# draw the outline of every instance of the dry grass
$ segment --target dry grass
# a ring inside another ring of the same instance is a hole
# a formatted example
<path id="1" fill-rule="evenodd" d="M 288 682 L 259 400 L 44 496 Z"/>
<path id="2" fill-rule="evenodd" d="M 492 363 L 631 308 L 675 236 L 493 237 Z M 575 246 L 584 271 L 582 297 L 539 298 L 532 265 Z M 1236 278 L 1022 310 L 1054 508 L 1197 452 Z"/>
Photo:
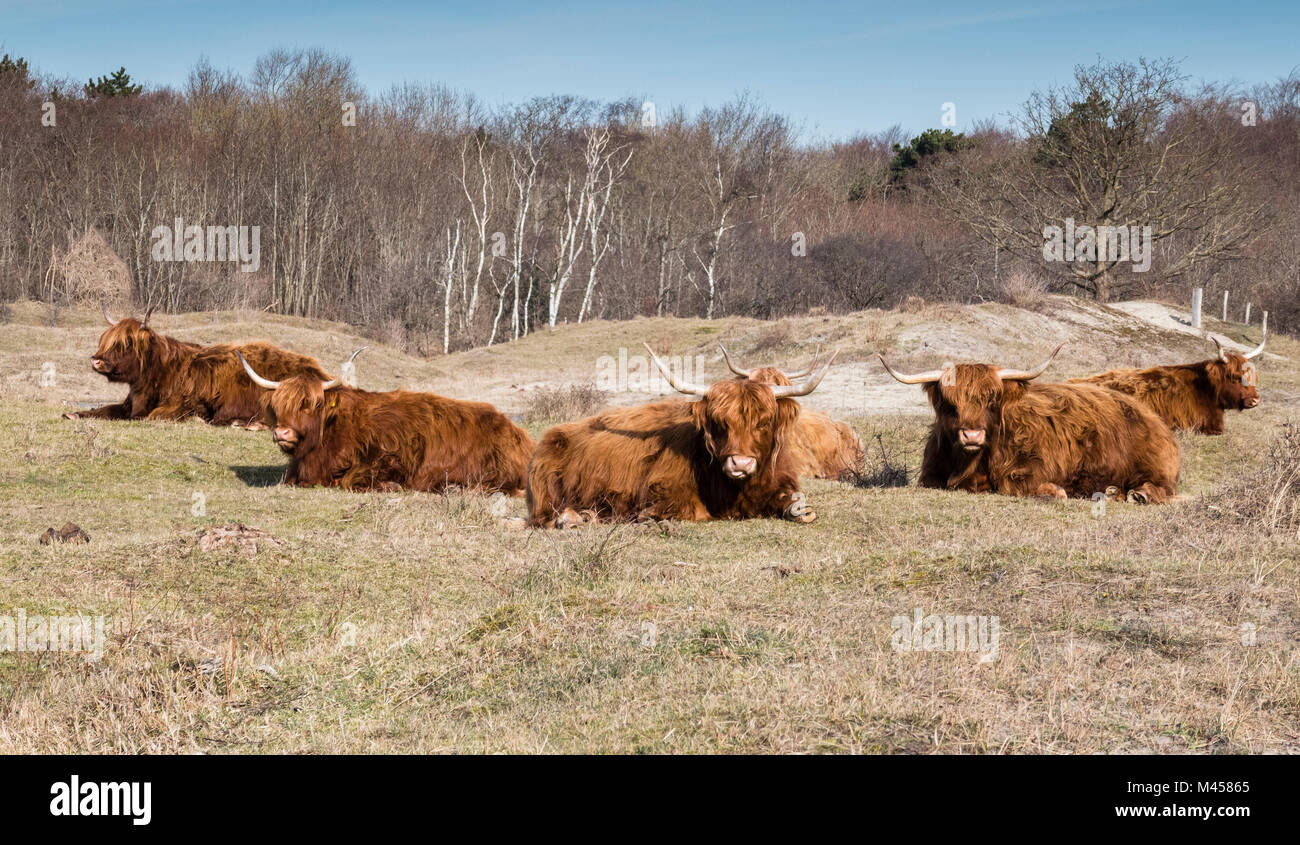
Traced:
<path id="1" fill-rule="evenodd" d="M 497 501 L 473 495 L 368 495 L 275 487 L 284 462 L 266 436 L 197 424 L 71 423 L 57 416 L 66 402 L 111 396 L 82 363 L 98 332 L 90 311 L 63 313 L 55 329 L 21 304 L 0 339 L 5 398 L 0 410 L 0 612 L 105 615 L 109 642 L 100 663 L 71 654 L 0 653 L 0 752 L 993 752 L 1300 751 L 1299 546 L 1295 487 L 1283 482 L 1295 456 L 1296 343 L 1280 337 L 1274 348 L 1291 359 L 1264 362 L 1261 409 L 1229 418 L 1226 437 L 1183 437 L 1185 502 L 1160 509 L 1113 504 L 1099 517 L 1087 502 L 1056 503 L 815 481 L 806 486 L 820 519 L 808 527 L 773 521 L 584 528 L 563 533 L 507 530 Z M 611 324 L 423 363 L 378 347 L 360 378 L 462 385 L 455 395 L 482 397 L 483 384 L 462 374 L 486 365 L 503 386 L 524 385 L 546 349 L 578 371 L 583 360 L 633 337 L 668 337 L 676 355 L 705 348 L 725 332 L 752 338 L 760 323 L 647 320 L 633 326 Z M 889 644 L 893 617 L 922 612 L 998 616 L 1001 634 L 997 660 L 949 652 L 895 652 Z M 341 357 L 357 342 L 345 327 L 246 315 L 168 317 L 192 336 L 231 330 Z M 853 417 L 877 469 L 917 465 L 927 417 L 875 409 Z M 926 311 L 792 322 L 791 339 L 827 334 L 897 338 L 939 315 Z M 267 534 L 254 544 L 201 542 L 205 531 L 239 523 Z M 72 520 L 93 538 L 85 545 L 37 544 L 40 532 Z M 59 386 L 39 388 L 40 363 L 58 362 Z M 523 502 L 511 499 L 504 516 L 522 516 Z M 875 349 L 852 350 L 864 363 Z"/>

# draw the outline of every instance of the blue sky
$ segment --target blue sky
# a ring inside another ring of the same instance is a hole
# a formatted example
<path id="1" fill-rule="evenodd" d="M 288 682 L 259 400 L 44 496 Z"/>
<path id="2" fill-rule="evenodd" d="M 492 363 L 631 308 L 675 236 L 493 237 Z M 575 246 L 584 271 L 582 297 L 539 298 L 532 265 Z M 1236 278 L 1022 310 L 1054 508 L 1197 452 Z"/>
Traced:
<path id="1" fill-rule="evenodd" d="M 869 3 L 678 0 L 624 6 L 616 2 L 526 2 L 495 0 L 480 3 L 348 2 L 151 0 L 131 3 L 76 0 L 0 0 L 0 51 L 23 56 L 40 71 L 83 79 L 126 66 L 136 80 L 153 85 L 180 84 L 201 54 L 219 68 L 248 73 L 258 55 L 273 47 L 321 47 L 348 56 L 371 94 L 403 80 L 439 82 L 475 93 L 492 106 L 541 94 L 568 93 L 603 99 L 631 96 L 650 98 L 658 107 L 715 105 L 747 89 L 800 126 L 807 137 L 841 137 L 900 124 L 911 134 L 940 123 L 942 103 L 954 102 L 959 127 L 1015 109 L 1034 88 L 1066 82 L 1077 63 L 1145 56 L 1177 58 L 1193 80 L 1269 82 L 1300 65 L 1300 3 L 1290 0 L 1220 3 L 1170 0 L 1124 3 L 965 2 Z"/>

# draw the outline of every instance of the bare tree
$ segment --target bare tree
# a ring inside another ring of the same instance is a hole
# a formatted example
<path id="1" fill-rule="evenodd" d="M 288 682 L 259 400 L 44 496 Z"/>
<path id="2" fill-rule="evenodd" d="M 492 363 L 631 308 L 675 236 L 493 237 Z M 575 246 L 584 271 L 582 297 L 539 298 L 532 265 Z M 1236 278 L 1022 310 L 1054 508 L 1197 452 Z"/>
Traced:
<path id="1" fill-rule="evenodd" d="M 927 177 L 942 206 L 994 249 L 1026 257 L 1044 256 L 1045 233 L 1070 221 L 1094 240 L 1047 266 L 1068 284 L 1105 302 L 1141 281 L 1116 269 L 1132 257 L 1113 233 L 1149 230 L 1153 243 L 1183 235 L 1176 254 L 1162 256 L 1161 275 L 1166 279 L 1182 276 L 1206 261 L 1236 258 L 1263 232 L 1263 208 L 1241 189 L 1246 177 L 1234 147 L 1233 124 L 1221 98 L 1211 92 L 1189 97 L 1179 89 L 1183 81 L 1173 61 L 1139 61 L 1078 67 L 1071 87 L 1032 94 L 1016 123 L 1026 141 L 1009 148 L 948 156 L 928 167 Z"/>

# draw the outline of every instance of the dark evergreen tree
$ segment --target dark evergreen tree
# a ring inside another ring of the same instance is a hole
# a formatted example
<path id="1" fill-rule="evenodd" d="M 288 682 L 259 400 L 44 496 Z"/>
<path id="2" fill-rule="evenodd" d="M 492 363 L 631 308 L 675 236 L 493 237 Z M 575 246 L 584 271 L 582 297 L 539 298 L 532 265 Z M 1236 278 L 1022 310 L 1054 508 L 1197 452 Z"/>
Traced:
<path id="1" fill-rule="evenodd" d="M 122 67 L 110 76 L 102 76 L 95 80 L 90 80 L 85 87 L 86 96 L 93 98 L 108 97 L 131 97 L 140 94 L 143 89 L 142 85 L 132 84 L 130 76 Z"/>
<path id="2" fill-rule="evenodd" d="M 35 81 L 30 78 L 28 64 L 24 58 L 13 59 L 6 53 L 0 60 L 0 86 L 18 85 L 28 89 L 35 85 Z"/>
<path id="3" fill-rule="evenodd" d="M 895 155 L 889 166 L 891 176 L 897 179 L 919 166 L 924 158 L 940 152 L 956 152 L 976 145 L 975 139 L 968 138 L 962 133 L 955 133 L 948 129 L 927 129 L 905 145 L 893 144 L 893 150 Z"/>

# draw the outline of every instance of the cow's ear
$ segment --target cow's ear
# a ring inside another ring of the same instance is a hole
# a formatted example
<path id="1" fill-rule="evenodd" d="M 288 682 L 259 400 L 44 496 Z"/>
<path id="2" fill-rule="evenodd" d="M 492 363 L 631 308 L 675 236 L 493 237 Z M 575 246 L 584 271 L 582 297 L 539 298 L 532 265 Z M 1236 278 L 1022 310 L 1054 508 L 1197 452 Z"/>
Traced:
<path id="1" fill-rule="evenodd" d="M 1225 389 L 1230 381 L 1229 370 L 1230 365 L 1226 363 L 1218 361 L 1212 361 L 1206 369 L 1208 378 L 1215 393 L 1222 393 Z"/>
<path id="2" fill-rule="evenodd" d="M 801 411 L 800 405 L 794 398 L 780 398 L 777 403 L 776 426 L 779 431 L 788 431 L 794 426 Z"/>
<path id="3" fill-rule="evenodd" d="M 688 402 L 689 412 L 696 427 L 707 434 L 707 402 L 702 399 Z"/>
<path id="4" fill-rule="evenodd" d="M 1018 380 L 1006 380 L 1001 382 L 1002 388 L 1002 399 L 1003 403 L 1017 400 L 1021 398 L 1027 389 L 1029 382 Z"/>

